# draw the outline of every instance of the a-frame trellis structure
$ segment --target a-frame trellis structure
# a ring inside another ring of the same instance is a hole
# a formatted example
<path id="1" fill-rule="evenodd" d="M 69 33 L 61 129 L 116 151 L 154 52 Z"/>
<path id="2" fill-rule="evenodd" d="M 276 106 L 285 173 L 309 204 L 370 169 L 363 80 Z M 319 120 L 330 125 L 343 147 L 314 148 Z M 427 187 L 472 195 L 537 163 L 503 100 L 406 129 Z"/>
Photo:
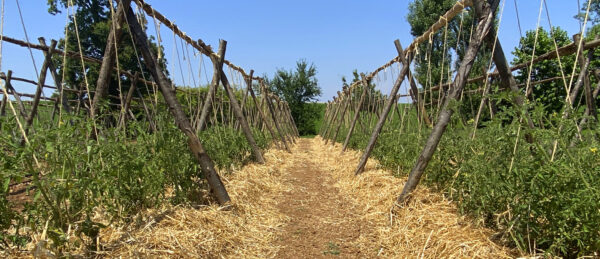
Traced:
<path id="1" fill-rule="evenodd" d="M 228 204 L 230 199 L 212 160 L 206 153 L 196 132 L 205 128 L 207 124 L 219 123 L 216 114 L 220 111 L 222 117 L 228 117 L 222 113 L 227 102 L 229 114 L 227 121 L 242 131 L 251 148 L 254 160 L 259 163 L 265 162 L 262 152 L 256 144 L 251 128 L 265 129 L 277 145 L 289 151 L 298 134 L 288 104 L 269 91 L 269 87 L 263 78 L 253 76 L 253 70 L 249 73 L 225 59 L 227 42 L 221 39 L 217 53 L 201 40 L 194 41 L 163 15 L 143 1 L 133 1 L 140 9 L 172 30 L 175 35 L 212 61 L 214 72 L 208 94 L 197 97 L 203 100 L 202 105 L 189 117 L 182 106 L 175 93 L 192 94 L 175 87 L 165 74 L 157 58 L 148 45 L 148 38 L 131 6 L 132 0 L 118 0 L 116 9 L 113 13 L 111 30 L 107 36 L 107 45 L 102 59 L 93 58 L 76 52 L 57 50 L 55 40 L 48 46 L 43 38 L 39 39 L 39 45 L 2 35 L 2 41 L 29 48 L 44 51 L 45 57 L 38 82 L 13 76 L 13 70 L 0 74 L 5 83 L 0 111 L 0 116 L 6 116 L 7 102 L 12 102 L 8 96 L 12 96 L 17 104 L 18 111 L 15 115 L 25 119 L 24 140 L 29 133 L 27 130 L 34 121 L 41 100 L 54 102 L 53 120 L 57 111 L 76 114 L 87 111 L 87 115 L 94 119 L 99 117 L 100 106 L 109 98 L 120 101 L 109 105 L 119 107 L 122 111 L 118 126 L 122 127 L 129 118 L 136 119 L 131 110 L 134 106 L 132 100 L 140 101 L 144 113 L 153 131 L 157 130 L 153 122 L 154 109 L 158 109 L 158 99 L 155 95 L 155 103 L 142 96 L 139 85 L 154 89 L 162 94 L 165 103 L 175 120 L 176 126 L 188 137 L 188 144 L 202 171 L 216 200 L 222 205 Z M 53 55 L 80 59 L 82 63 L 88 62 L 101 65 L 95 91 L 82 88 L 76 89 L 68 88 L 62 83 L 52 59 Z M 117 59 L 119 42 L 122 40 L 125 26 L 129 29 L 130 35 L 135 44 L 136 52 L 143 61 L 143 65 L 149 72 L 151 78 L 145 78 L 140 66 L 140 72 L 123 71 L 119 68 Z M 127 92 L 115 96 L 108 93 L 110 78 L 115 74 L 131 79 L 131 86 Z M 223 67 L 225 65 L 240 74 L 245 87 L 241 103 L 236 96 L 235 90 Z M 11 81 L 18 81 L 37 85 L 34 95 L 17 92 L 12 86 Z M 55 89 L 59 95 L 55 98 L 41 96 L 44 88 Z M 23 97 L 32 98 L 30 112 L 24 105 Z M 53 79 L 55 86 L 46 85 L 46 76 L 49 71 Z M 67 98 L 67 93 L 76 94 L 77 100 L 71 100 Z M 215 96 L 221 86 L 226 96 Z M 254 92 L 255 87 L 260 90 L 260 95 Z M 88 96 L 88 102 L 84 101 L 84 96 Z M 93 135 L 101 134 L 96 131 Z M 211 112 L 215 117 L 210 117 Z"/>
<path id="2" fill-rule="evenodd" d="M 395 63 L 401 63 L 401 70 L 384 104 L 376 100 L 369 102 L 366 112 L 373 113 L 378 120 L 371 133 L 369 140 L 355 171 L 357 175 L 362 173 L 386 121 L 390 119 L 389 112 L 398 109 L 397 98 L 410 96 L 419 122 L 433 128 L 413 168 L 408 176 L 408 180 L 395 204 L 400 205 L 407 201 L 412 191 L 416 188 L 444 133 L 454 112 L 450 103 L 460 101 L 463 94 L 483 93 L 474 124 L 474 132 L 487 99 L 486 93 L 490 91 L 489 83 L 491 79 L 498 78 L 500 90 L 513 92 L 513 105 L 523 112 L 520 116 L 528 127 L 535 128 L 534 124 L 524 108 L 526 98 L 530 98 L 532 86 L 552 81 L 561 80 L 566 81 L 565 76 L 518 84 L 512 74 L 515 70 L 530 69 L 535 64 L 545 60 L 554 59 L 570 55 L 577 55 L 581 71 L 567 93 L 566 107 L 563 119 L 567 116 L 579 92 L 583 90 L 586 105 L 584 114 L 578 125 L 578 131 L 585 124 L 588 117 L 597 118 L 595 101 L 600 91 L 600 85 L 592 90 L 589 80 L 589 75 L 595 72 L 588 69 L 591 57 L 583 57 L 583 51 L 592 50 L 600 45 L 598 38 L 587 42 L 579 35 L 575 35 L 573 43 L 534 57 L 530 61 L 510 66 L 493 25 L 494 18 L 500 2 L 499 0 L 460 0 L 422 35 L 416 38 L 408 48 L 403 49 L 399 41 L 395 41 L 398 56 L 366 76 L 361 74 L 361 80 L 351 85 L 327 103 L 323 126 L 320 135 L 328 141 L 335 142 L 340 126 L 344 123 L 348 131 L 342 147 L 342 153 L 346 150 L 351 137 L 355 132 L 356 124 L 368 123 L 361 120 L 361 113 L 368 98 L 370 81 L 379 73 Z M 452 82 L 442 83 L 420 92 L 410 70 L 411 61 L 417 53 L 418 45 L 426 41 L 467 7 L 475 13 L 476 21 L 466 53 L 456 71 Z M 468 78 L 479 50 L 483 45 L 492 50 L 490 65 L 494 63 L 496 70 L 474 78 Z M 432 120 L 427 113 L 426 107 L 430 106 L 434 110 L 434 101 L 426 103 L 425 95 L 429 91 L 432 96 L 433 91 L 439 91 L 437 119 Z M 467 84 L 485 82 L 484 88 L 473 91 L 462 91 Z M 410 86 L 408 94 L 399 96 L 398 92 L 405 78 Z M 525 134 L 525 140 L 530 143 L 536 141 L 531 135 Z M 351 116 L 347 122 L 343 119 L 348 110 Z M 356 90 L 360 90 L 360 96 L 352 93 Z"/>

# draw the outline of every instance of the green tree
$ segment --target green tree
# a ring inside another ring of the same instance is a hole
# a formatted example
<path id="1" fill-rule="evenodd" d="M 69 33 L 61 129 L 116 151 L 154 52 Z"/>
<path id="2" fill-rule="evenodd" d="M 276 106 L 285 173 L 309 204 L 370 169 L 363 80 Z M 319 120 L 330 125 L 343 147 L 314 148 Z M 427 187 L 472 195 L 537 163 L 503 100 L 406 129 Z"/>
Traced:
<path id="1" fill-rule="evenodd" d="M 296 63 L 296 71 L 287 71 L 283 69 L 278 69 L 273 79 L 268 82 L 272 91 L 288 103 L 291 111 L 292 116 L 296 123 L 300 135 L 313 135 L 317 133 L 316 125 L 319 119 L 318 112 L 314 110 L 316 106 L 308 104 L 316 101 L 321 94 L 321 89 L 318 85 L 316 77 L 317 71 L 313 63 L 309 65 L 305 60 L 301 60 Z"/>
<path id="2" fill-rule="evenodd" d="M 75 9 L 75 15 L 71 16 L 70 20 L 65 29 L 65 38 L 61 39 L 57 47 L 62 50 L 72 51 L 77 53 L 81 52 L 87 56 L 102 59 L 112 24 L 111 0 L 48 0 L 48 12 L 54 15 L 61 13 L 61 9 L 71 8 Z M 64 82 L 68 88 L 76 89 L 85 88 L 85 79 L 80 58 L 67 57 L 64 63 L 62 57 L 55 57 L 55 63 L 59 74 L 65 74 Z M 118 47 L 118 55 L 120 70 L 140 71 L 138 60 L 132 40 L 128 31 L 128 26 L 123 26 L 123 32 Z M 96 86 L 100 65 L 86 62 L 85 67 L 85 74 L 89 88 L 93 90 Z M 122 80 L 121 85 L 126 92 L 130 85 L 128 79 L 124 77 L 119 78 L 114 74 L 109 86 L 109 94 L 118 96 L 118 79 Z M 153 42 L 154 38 L 150 37 L 150 47 L 157 57 L 159 46 Z M 142 71 L 147 78 L 151 77 L 149 71 L 142 66 Z M 161 58 L 161 63 L 166 73 L 166 60 Z M 140 91 L 145 94 L 149 90 L 145 87 L 139 87 Z M 146 29 L 147 21 L 141 17 L 142 26 Z M 112 6 L 112 10 L 116 12 L 116 6 Z"/>
<path id="3" fill-rule="evenodd" d="M 566 97 L 565 85 L 563 80 L 556 80 L 532 86 L 532 97 L 535 102 L 542 104 L 547 112 L 559 112 L 564 106 L 564 101 Z M 561 57 L 561 64 L 555 59 L 544 60 L 533 65 L 531 72 L 531 82 L 533 82 L 545 79 L 562 76 L 560 64 L 562 67 L 568 83 L 573 66 L 574 59 L 574 55 L 570 55 Z M 536 57 L 555 49 L 553 37 L 559 47 L 564 46 L 572 42 L 565 31 L 558 27 L 554 27 L 551 33 L 540 27 L 538 32 L 537 41 L 535 48 L 535 55 Z M 519 46 L 512 52 L 514 56 L 513 65 L 516 64 L 530 61 L 533 50 L 536 34 L 536 30 L 529 30 L 526 34 L 520 41 Z M 528 78 L 528 74 L 529 68 L 518 70 L 515 79 L 520 83 L 526 83 Z"/>
<path id="4" fill-rule="evenodd" d="M 463 57 L 469 44 L 472 30 L 477 26 L 473 8 L 467 6 L 462 13 L 449 20 L 447 26 L 442 28 L 432 35 L 430 40 L 418 45 L 418 51 L 414 58 L 414 75 L 416 80 L 421 86 L 424 89 L 446 83 L 452 80 L 454 73 L 453 68 L 457 68 Z M 450 9 L 456 4 L 456 0 L 413 0 L 409 5 L 409 11 L 406 18 L 411 27 L 411 34 L 415 37 L 421 36 Z M 470 77 L 483 75 L 488 68 L 491 57 L 491 53 L 489 46 L 483 45 L 480 49 L 473 66 Z M 471 90 L 480 87 L 480 85 L 472 84 L 468 84 L 464 90 Z M 469 109 L 464 110 L 471 110 L 472 97 L 468 96 Z M 434 98 L 437 99 L 437 93 L 434 93 Z M 492 65 L 491 70 L 495 69 Z"/>
<path id="5" fill-rule="evenodd" d="M 600 1 L 594 1 L 590 0 L 582 2 L 581 12 L 574 17 L 582 22 L 584 21 L 586 14 L 589 1 L 592 1 L 590 5 L 590 8 L 588 16 L 588 20 L 593 24 L 600 22 Z"/>

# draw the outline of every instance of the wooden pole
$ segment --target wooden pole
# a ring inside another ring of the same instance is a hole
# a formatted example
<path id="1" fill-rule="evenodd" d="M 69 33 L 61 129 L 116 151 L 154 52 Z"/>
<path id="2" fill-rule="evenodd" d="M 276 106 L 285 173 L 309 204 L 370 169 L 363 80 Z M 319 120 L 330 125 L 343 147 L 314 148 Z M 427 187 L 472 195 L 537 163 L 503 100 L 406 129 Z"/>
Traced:
<path id="1" fill-rule="evenodd" d="M 592 94 L 591 85 L 590 79 L 587 72 L 587 66 L 586 68 L 586 75 L 583 80 L 584 88 L 584 92 L 586 103 L 586 108 L 590 113 L 594 119 L 597 119 L 597 113 L 595 105 L 595 101 Z M 579 64 L 582 68 L 592 59 L 593 55 L 594 49 L 590 49 L 586 58 L 585 56 L 584 58 L 583 51 L 579 53 Z M 580 40 L 581 36 L 579 34 L 574 40 Z M 582 48 L 585 48 L 585 43 L 586 42 L 582 41 Z"/>
<path id="2" fill-rule="evenodd" d="M 12 76 L 12 70 L 8 70 L 7 74 L 5 75 L 4 75 L 5 81 L 7 88 L 7 90 L 12 92 L 12 94 L 14 97 L 18 107 L 20 115 L 24 118 L 28 117 L 27 116 L 26 110 L 24 105 L 19 95 L 12 86 L 11 82 Z M 3 72 L 1 73 L 4 74 Z"/>
<path id="3" fill-rule="evenodd" d="M 351 92 L 347 89 L 345 89 L 344 92 L 346 95 L 346 99 L 344 104 L 344 108 L 343 108 L 341 113 L 339 122 L 337 125 L 334 135 L 333 134 L 331 145 L 335 144 L 338 135 L 341 128 L 342 124 L 344 124 L 344 120 L 351 98 Z"/>
<path id="4" fill-rule="evenodd" d="M 478 23 L 460 66 L 458 70 L 452 87 L 448 96 L 445 101 L 439 114 L 438 119 L 426 143 L 424 148 L 410 174 L 401 194 L 397 199 L 396 204 L 403 204 L 418 184 L 428 164 L 431 159 L 448 124 L 454 111 L 449 108 L 451 102 L 457 100 L 467 82 L 468 77 L 484 38 L 492 25 L 494 18 L 494 13 L 497 7 L 499 0 L 495 0 L 491 7 L 486 0 L 475 0 L 473 5 L 479 5 L 476 9 L 482 12 L 477 12 L 478 18 Z"/>
<path id="5" fill-rule="evenodd" d="M 45 58 L 40 71 L 40 75 L 39 75 L 37 88 L 34 96 L 30 113 L 26 119 L 25 132 L 26 136 L 30 128 L 37 113 L 38 108 L 44 84 L 45 84 L 46 77 L 49 65 L 52 61 L 52 54 L 46 54 Z M 56 47 L 57 41 L 52 41 L 49 49 L 51 50 L 47 53 L 51 53 Z M 39 38 L 40 43 L 44 41 L 43 38 Z M 25 139 L 23 139 L 22 142 L 23 146 L 25 143 Z"/>
<path id="6" fill-rule="evenodd" d="M 286 113 L 289 119 L 293 130 L 294 130 L 296 138 L 297 137 L 301 136 L 300 135 L 298 130 L 294 119 L 291 113 L 291 110 L 288 103 L 286 102 L 283 104 L 285 105 Z"/>
<path id="7" fill-rule="evenodd" d="M 68 103 L 68 99 L 66 95 L 65 96 L 64 91 L 62 83 L 62 78 L 58 76 L 57 71 L 56 73 L 56 68 L 53 63 L 54 62 L 49 62 L 48 65 L 48 70 L 49 70 L 54 82 L 56 86 L 56 88 L 59 94 L 59 100 L 62 106 L 63 110 L 70 114 L 71 110 L 71 109 Z M 44 55 L 51 55 L 52 51 L 52 50 L 49 46 L 48 48 L 43 50 Z M 40 43 L 43 47 L 47 47 L 44 40 L 40 36 L 40 39 L 39 37 Z M 56 41 L 52 40 L 51 43 Z"/>
<path id="8" fill-rule="evenodd" d="M 197 160 L 203 173 L 206 178 L 212 192 L 219 204 L 224 205 L 230 202 L 230 198 L 218 174 L 215 169 L 213 161 L 206 153 L 201 143 L 193 129 L 187 117 L 173 92 L 171 91 L 170 84 L 147 44 L 147 36 L 138 21 L 130 6 L 125 6 L 126 12 L 126 17 L 135 42 L 142 54 L 143 59 L 146 65 L 153 77 L 156 81 L 163 96 L 171 112 L 175 118 L 176 124 L 179 128 L 188 138 L 189 148 Z"/>
<path id="9" fill-rule="evenodd" d="M 124 11 L 125 7 L 130 6 L 130 0 L 120 0 L 115 14 L 117 16 L 112 18 L 112 25 L 110 29 L 98 77 L 95 93 L 90 111 L 90 117 L 95 118 L 97 112 L 101 101 L 108 95 L 108 91 L 113 68 L 116 60 L 116 49 L 117 45 L 120 41 L 122 33 L 122 26 L 125 20 Z"/>
<path id="10" fill-rule="evenodd" d="M 355 112 L 352 120 L 349 127 L 342 149 L 341 153 L 345 152 L 346 149 L 348 145 L 356 124 L 359 118 L 361 109 L 368 91 L 369 91 L 369 83 L 370 83 L 365 77 L 364 73 L 361 73 L 361 81 L 363 86 L 363 90 L 360 97 L 356 107 L 355 108 Z"/>
<path id="11" fill-rule="evenodd" d="M 266 103 L 272 119 L 275 126 L 282 142 L 283 142 L 286 147 L 286 149 L 290 150 L 285 136 L 277 119 L 277 117 L 274 110 L 273 105 L 270 99 L 270 98 L 263 81 L 260 81 L 262 92 L 263 99 Z"/>
<path id="12" fill-rule="evenodd" d="M 330 111 L 330 108 L 331 102 L 328 101 L 326 105 L 326 107 L 323 116 L 321 125 L 319 129 L 318 135 L 322 136 L 323 135 L 325 126 L 327 122 Z"/>
<path id="13" fill-rule="evenodd" d="M 214 100 L 215 92 L 220 84 L 221 78 L 220 80 L 221 75 L 220 71 L 222 71 L 224 57 L 226 51 L 225 46 L 220 45 L 219 49 L 217 54 L 218 58 L 211 57 L 213 65 L 213 74 L 212 81 L 209 87 L 208 92 L 205 99 L 200 118 L 195 130 L 202 131 L 206 125 L 205 121 L 212 106 L 213 98 Z"/>
<path id="14" fill-rule="evenodd" d="M 394 103 L 395 98 L 402 83 L 408 72 L 410 66 L 411 58 L 409 53 L 409 57 L 405 57 L 405 55 L 399 40 L 395 40 L 395 45 L 400 58 L 403 65 L 402 69 L 399 75 L 383 108 L 382 114 L 380 116 L 378 122 L 375 127 L 368 143 L 355 172 L 356 175 L 362 173 L 369 157 L 376 143 L 378 137 L 384 125 L 388 115 Z"/>
<path id="15" fill-rule="evenodd" d="M 424 105 L 424 101 L 419 92 L 415 81 L 411 71 L 409 67 L 408 76 L 408 77 L 411 89 L 410 90 L 410 94 L 414 104 L 415 104 L 415 108 L 417 112 L 417 118 L 425 122 L 427 126 L 431 127 L 432 125 Z"/>
<path id="16" fill-rule="evenodd" d="M 259 116 L 262 121 L 269 132 L 274 142 L 277 143 L 277 139 L 275 133 L 272 128 L 267 122 L 267 119 L 263 112 L 263 111 L 259 106 L 259 102 L 258 104 L 257 98 L 252 88 L 252 78 L 250 77 L 248 78 L 246 84 L 247 82 L 249 92 L 258 111 Z M 285 148 L 288 152 L 291 152 L 287 144 L 283 139 L 282 141 Z M 253 72 L 253 70 L 251 70 L 251 75 Z"/>
<path id="17" fill-rule="evenodd" d="M 327 129 L 325 133 L 325 144 L 327 144 L 329 140 L 329 137 L 337 119 L 339 114 L 342 107 L 342 103 L 345 101 L 342 93 L 338 91 L 338 95 L 337 102 L 335 106 L 335 108 L 332 119 L 331 119 Z"/>
<path id="18" fill-rule="evenodd" d="M 260 150 L 257 145 L 247 121 L 239 105 L 235 94 L 232 89 L 225 73 L 221 69 L 221 74 L 220 78 L 224 88 L 229 98 L 231 108 L 232 108 L 237 120 L 240 125 L 243 132 L 253 152 L 255 158 L 258 163 L 263 164 L 266 162 Z M 220 49 L 222 45 L 223 50 L 225 50 L 227 42 L 224 40 L 220 40 Z"/>
<path id="19" fill-rule="evenodd" d="M 130 106 L 130 105 L 133 95 L 137 88 L 137 85 L 139 76 L 139 72 L 136 71 L 133 78 L 132 78 L 130 87 L 127 93 L 127 94 L 124 105 L 121 115 L 120 126 L 118 127 L 124 127 L 126 126 L 127 116 Z"/>
<path id="20" fill-rule="evenodd" d="M 7 95 L 3 94 L 2 103 L 0 105 L 0 116 L 5 116 L 6 114 L 6 108 L 7 104 L 6 106 L 8 100 Z"/>
<path id="21" fill-rule="evenodd" d="M 325 140 L 327 132 L 327 131 L 329 127 L 336 108 L 337 100 L 335 96 L 334 96 L 332 101 L 329 104 L 328 102 L 328 107 L 326 111 L 325 118 L 325 119 L 321 127 L 321 134 L 320 134 Z"/>

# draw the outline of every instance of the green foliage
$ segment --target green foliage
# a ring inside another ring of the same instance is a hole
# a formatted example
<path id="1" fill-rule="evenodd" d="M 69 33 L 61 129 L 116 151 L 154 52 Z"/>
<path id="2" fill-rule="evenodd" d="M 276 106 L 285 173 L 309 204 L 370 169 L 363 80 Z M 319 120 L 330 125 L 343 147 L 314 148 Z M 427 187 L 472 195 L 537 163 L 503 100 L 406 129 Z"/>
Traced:
<path id="1" fill-rule="evenodd" d="M 588 4 L 590 5 L 588 21 L 594 24 L 597 24 L 600 20 L 600 2 L 592 0 L 588 0 L 586 1 L 582 1 L 581 12 L 574 17 L 582 22 L 586 19 L 585 18 L 588 8 Z"/>
<path id="2" fill-rule="evenodd" d="M 448 22 L 448 25 L 432 35 L 430 40 L 425 43 L 418 46 L 418 54 L 414 57 L 415 69 L 415 79 L 425 88 L 448 82 L 452 74 L 451 67 L 454 64 L 459 64 L 467 49 L 471 35 L 471 28 L 476 25 L 474 11 L 470 8 L 466 8 L 464 12 Z M 406 18 L 411 27 L 411 35 L 416 37 L 422 35 L 450 9 L 451 9 L 457 1 L 449 0 L 413 0 L 409 5 L 409 11 Z M 484 45 L 481 50 L 474 63 L 472 75 L 480 75 L 487 69 L 490 58 L 490 51 Z"/>
<path id="3" fill-rule="evenodd" d="M 316 121 L 320 119 L 316 111 L 313 106 L 307 105 L 310 102 L 316 101 L 316 98 L 321 95 L 321 89 L 318 85 L 316 77 L 317 71 L 315 65 L 310 65 L 304 60 L 299 60 L 295 71 L 288 71 L 281 69 L 277 71 L 273 79 L 268 82 L 272 92 L 278 95 L 287 102 L 290 108 L 291 114 L 295 122 L 300 135 L 314 135 L 317 133 L 315 127 Z"/>
<path id="4" fill-rule="evenodd" d="M 77 53 L 81 52 L 85 55 L 99 59 L 103 58 L 112 23 L 112 16 L 110 6 L 113 1 L 101 0 L 88 1 L 84 0 L 71 0 L 76 13 L 70 20 L 65 29 L 65 38 L 61 39 L 57 45 L 58 49 L 71 51 Z M 54 62 L 60 75 L 64 73 L 65 77 L 64 82 L 69 89 L 85 89 L 86 80 L 90 90 L 95 89 L 100 68 L 99 64 L 85 63 L 85 76 L 80 57 L 67 57 L 63 63 L 63 56 L 54 56 Z M 123 26 L 122 36 L 118 48 L 119 67 L 123 70 L 134 71 L 140 71 L 139 64 L 132 39 L 127 26 Z M 113 76 L 109 83 L 109 94 L 119 96 L 119 80 L 121 80 L 122 91 L 126 93 L 131 84 L 128 78 Z M 70 0 L 48 0 L 49 13 L 56 14 L 61 12 L 61 8 L 68 8 Z M 154 38 L 150 37 L 149 41 L 151 50 L 158 57 L 159 46 L 153 42 Z M 161 57 L 159 61 L 167 74 L 165 58 Z M 138 88 L 144 95 L 148 88 L 139 83 Z M 150 78 L 149 71 L 143 67 L 141 71 L 146 78 Z M 147 21 L 141 19 L 142 25 L 145 29 Z M 75 94 L 68 94 L 69 98 L 75 98 Z M 115 12 L 116 7 L 112 7 Z M 77 25 L 75 26 L 75 17 Z"/>
<path id="5" fill-rule="evenodd" d="M 132 224 L 137 214 L 143 209 L 156 207 L 166 202 L 177 204 L 201 202 L 198 190 L 204 186 L 202 173 L 187 144 L 187 138 L 174 124 L 169 114 L 163 112 L 156 115 L 154 119 L 159 131 L 152 133 L 148 132 L 149 125 L 143 120 L 129 122 L 126 130 L 97 126 L 101 132 L 97 141 L 89 138 L 94 123 L 88 119 L 68 116 L 62 118 L 62 122 L 36 123 L 36 134 L 30 134 L 30 145 L 22 146 L 14 117 L 0 117 L 3 134 L 0 134 L 0 191 L 0 247 L 26 244 L 31 233 L 41 233 L 48 222 L 48 236 L 52 241 L 49 248 L 60 255 L 83 246 L 95 247 L 95 239 L 101 229 L 112 224 Z M 207 152 L 219 167 L 227 170 L 231 164 L 241 165 L 252 159 L 250 149 L 242 133 L 227 126 L 213 126 L 198 134 Z M 22 203 L 9 196 L 9 184 L 18 183 L 31 178 L 32 183 L 26 187 L 31 193 Z M 263 149 L 269 145 L 270 139 L 257 129 L 252 129 L 257 143 Z M 67 233 L 69 229 L 78 237 L 77 241 L 68 244 Z M 35 156 L 40 161 L 41 169 L 37 168 L 31 158 Z"/>
<path id="6" fill-rule="evenodd" d="M 529 74 L 529 68 L 517 71 L 515 78 L 519 83 L 526 83 L 530 74 L 530 82 L 534 82 L 545 79 L 562 76 L 561 70 L 567 78 L 567 84 L 573 68 L 574 59 L 574 55 L 562 56 L 560 62 L 556 59 L 546 60 L 536 63 Z M 566 95 L 565 84 L 562 79 L 532 86 L 532 95 L 536 103 L 544 105 L 544 109 L 549 113 L 558 112 L 563 108 Z M 539 56 L 555 49 L 554 40 L 559 48 L 572 43 L 567 33 L 559 27 L 554 27 L 551 33 L 540 27 L 537 34 L 537 45 L 535 45 L 535 57 Z M 521 40 L 519 46 L 511 53 L 515 56 L 512 63 L 515 64 L 526 62 L 530 62 L 536 38 L 536 30 L 526 31 L 526 35 Z"/>

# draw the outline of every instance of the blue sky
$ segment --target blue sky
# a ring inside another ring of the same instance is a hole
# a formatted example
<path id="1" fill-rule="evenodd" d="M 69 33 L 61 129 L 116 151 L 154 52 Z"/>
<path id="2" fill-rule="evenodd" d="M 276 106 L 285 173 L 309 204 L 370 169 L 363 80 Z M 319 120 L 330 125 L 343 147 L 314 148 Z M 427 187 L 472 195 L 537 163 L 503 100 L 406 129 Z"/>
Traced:
<path id="1" fill-rule="evenodd" d="M 292 69 L 299 58 L 314 63 L 318 70 L 317 78 L 323 91 L 321 101 L 329 100 L 341 87 L 341 76 L 349 77 L 354 69 L 363 72 L 370 72 L 391 59 L 397 54 L 393 44 L 394 39 L 400 39 L 403 46 L 408 46 L 413 40 L 406 18 L 409 0 L 386 1 L 344 1 L 340 0 L 320 1 L 279 1 L 271 0 L 249 1 L 232 1 L 146 0 L 156 9 L 175 22 L 184 31 L 194 39 L 200 38 L 217 49 L 219 39 L 228 40 L 226 58 L 248 71 L 254 68 L 255 74 L 272 76 L 277 68 Z M 30 41 L 37 42 L 37 38 L 42 36 L 49 40 L 62 38 L 66 18 L 65 13 L 54 16 L 47 13 L 46 1 L 19 0 Z M 196 81 L 196 85 L 205 84 L 211 74 L 210 70 L 199 72 L 200 58 L 193 55 L 183 60 L 184 53 L 180 53 L 182 69 L 173 48 L 174 39 L 171 31 L 162 25 L 160 31 L 171 74 L 176 83 L 191 85 Z M 1 71 L 13 70 L 15 76 L 33 79 L 37 78 L 28 50 L 4 42 Z M 573 18 L 579 9 L 576 0 L 547 0 L 552 23 L 563 28 L 571 35 L 577 33 L 580 28 L 579 22 Z M 506 0 L 499 36 L 505 49 L 508 53 L 518 44 L 519 36 L 514 0 Z M 25 39 L 15 0 L 5 0 L 4 35 L 20 39 Z M 534 29 L 536 25 L 540 1 L 532 0 L 516 0 L 523 31 Z M 396 73 L 390 69 L 379 76 L 378 85 L 384 92 L 388 91 Z M 34 92 L 34 86 L 17 84 L 17 92 Z M 42 56 L 40 51 L 33 50 L 38 70 L 41 66 Z M 549 27 L 544 11 L 539 25 Z M 149 34 L 156 34 L 153 24 L 149 24 Z M 239 81 L 239 77 L 232 73 L 234 82 Z M 212 67 L 209 61 L 205 60 L 205 66 Z M 47 84 L 53 85 L 49 77 Z"/>

